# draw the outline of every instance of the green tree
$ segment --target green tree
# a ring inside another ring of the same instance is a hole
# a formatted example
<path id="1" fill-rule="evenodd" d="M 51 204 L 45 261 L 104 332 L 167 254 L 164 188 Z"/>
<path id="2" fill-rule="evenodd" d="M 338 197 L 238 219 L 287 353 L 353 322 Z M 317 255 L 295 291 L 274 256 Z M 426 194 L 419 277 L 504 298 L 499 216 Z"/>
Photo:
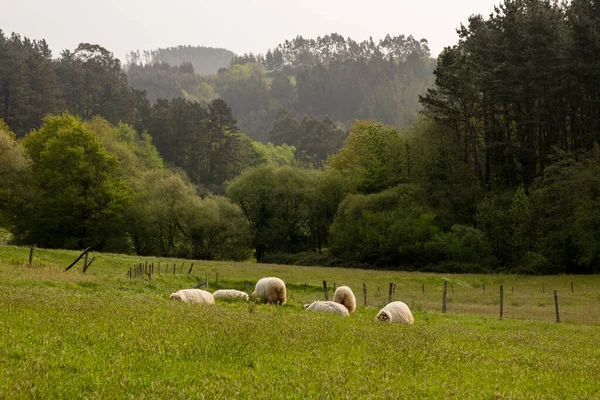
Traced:
<path id="1" fill-rule="evenodd" d="M 32 185 L 31 167 L 31 163 L 21 143 L 16 140 L 15 135 L 0 118 L 0 227 L 11 229 L 17 220 L 17 215 L 22 207 L 35 196 L 35 189 Z"/>
<path id="2" fill-rule="evenodd" d="M 16 230 L 17 238 L 24 243 L 34 243 L 41 246 L 52 247 L 80 248 L 90 246 L 98 250 L 117 251 L 126 251 L 128 247 L 124 214 L 131 201 L 131 191 L 120 177 L 117 158 L 108 153 L 98 138 L 77 119 L 67 114 L 53 117 L 47 117 L 40 129 L 29 134 L 24 143 L 28 154 L 31 158 L 35 183 L 41 193 L 38 199 L 24 210 Z"/>
<path id="3" fill-rule="evenodd" d="M 263 165 L 246 170 L 227 187 L 227 194 L 230 199 L 240 206 L 249 222 L 252 232 L 252 245 L 255 250 L 255 257 L 259 262 L 266 253 L 303 251 L 310 248 L 311 244 L 310 236 L 308 190 L 314 183 L 313 175 L 307 171 L 290 167 L 281 167 L 277 168 L 269 165 Z"/>

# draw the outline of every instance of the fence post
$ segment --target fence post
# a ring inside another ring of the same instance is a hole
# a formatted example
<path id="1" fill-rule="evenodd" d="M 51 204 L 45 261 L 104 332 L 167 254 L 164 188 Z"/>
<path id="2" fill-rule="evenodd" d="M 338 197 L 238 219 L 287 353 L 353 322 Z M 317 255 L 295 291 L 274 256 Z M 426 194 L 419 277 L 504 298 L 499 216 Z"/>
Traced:
<path id="1" fill-rule="evenodd" d="M 447 281 L 444 281 L 443 297 L 442 312 L 442 313 L 446 313 L 447 305 Z"/>
<path id="2" fill-rule="evenodd" d="M 304 286 L 304 292 L 306 292 L 307 287 L 307 283 L 305 283 Z"/>
<path id="3" fill-rule="evenodd" d="M 571 292 L 574 293 L 573 281 L 571 281 Z"/>
<path id="4" fill-rule="evenodd" d="M 560 321 L 559 310 L 558 297 L 557 290 L 554 290 L 555 307 L 556 315 L 556 322 L 559 323 Z"/>
<path id="5" fill-rule="evenodd" d="M 423 295 L 425 291 L 424 290 L 424 283 L 422 283 L 422 293 Z"/>
<path id="6" fill-rule="evenodd" d="M 363 283 L 363 290 L 364 304 L 365 308 L 367 305 L 367 290 L 366 285 L 367 284 Z"/>
<path id="7" fill-rule="evenodd" d="M 193 263 L 191 263 L 191 265 L 188 271 L 188 274 L 191 274 L 193 267 Z"/>
<path id="8" fill-rule="evenodd" d="M 542 284 L 543 294 L 545 294 L 545 283 L 543 282 Z"/>
<path id="9" fill-rule="evenodd" d="M 484 293 L 485 291 L 485 283 L 482 284 L 483 290 Z"/>
<path id="10" fill-rule="evenodd" d="M 30 247 L 29 262 L 29 267 L 32 267 L 33 258 L 35 249 L 34 246 L 32 246 Z M 87 252 L 86 255 L 87 257 Z"/>
<path id="11" fill-rule="evenodd" d="M 206 274 L 206 288 L 207 292 L 209 288 L 209 276 L 210 275 Z"/>
<path id="12" fill-rule="evenodd" d="M 503 293 L 504 295 L 503 289 L 503 285 L 500 285 L 500 318 L 503 318 Z"/>
<path id="13" fill-rule="evenodd" d="M 392 301 L 393 289 L 393 285 L 395 284 L 391 283 L 389 285 L 388 302 L 389 303 L 393 302 Z"/>
<path id="14" fill-rule="evenodd" d="M 328 294 L 327 283 L 324 279 L 323 281 L 323 285 L 325 300 L 328 301 Z"/>
<path id="15" fill-rule="evenodd" d="M 215 287 L 217 290 L 219 286 L 218 281 L 219 277 L 219 273 L 217 271 L 216 274 L 216 278 Z"/>
<path id="16" fill-rule="evenodd" d="M 160 262 L 158 262 L 158 273 L 160 276 L 161 271 L 160 273 Z"/>

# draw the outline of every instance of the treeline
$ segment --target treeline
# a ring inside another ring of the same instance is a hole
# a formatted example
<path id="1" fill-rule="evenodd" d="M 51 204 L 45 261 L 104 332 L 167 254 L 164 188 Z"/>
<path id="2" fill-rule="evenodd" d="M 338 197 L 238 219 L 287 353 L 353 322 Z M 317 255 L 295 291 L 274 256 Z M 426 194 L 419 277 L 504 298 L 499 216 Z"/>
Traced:
<path id="1" fill-rule="evenodd" d="M 68 110 L 84 118 L 100 115 L 115 124 L 121 121 L 136 125 L 150 105 L 142 92 L 132 89 L 118 59 L 101 46 L 83 43 L 73 51 L 64 50 L 59 59 L 53 59 L 47 43 L 43 40 L 38 41 L 25 38 L 13 33 L 9 38 L 0 31 L 0 118 L 4 120 L 19 137 L 40 126 L 44 115 Z"/>
<path id="2" fill-rule="evenodd" d="M 228 68 L 220 69 L 216 75 L 202 77 L 194 74 L 186 64 L 170 66 L 160 62 L 152 63 L 135 62 L 136 57 L 131 57 L 127 67 L 127 73 L 134 88 L 145 90 L 152 101 L 161 98 L 183 97 L 200 102 L 207 102 L 220 97 L 230 105 L 242 131 L 255 140 L 267 143 L 277 115 L 283 110 L 299 120 L 306 116 L 317 119 L 330 118 L 337 126 L 347 130 L 356 119 L 374 119 L 405 129 L 416 116 L 421 107 L 417 99 L 432 83 L 432 71 L 436 63 L 430 56 L 426 40 L 416 40 L 410 36 L 387 37 L 376 43 L 372 40 L 359 43 L 334 33 L 316 39 L 305 39 L 300 36 L 260 55 L 249 54 L 235 57 Z"/>
<path id="3" fill-rule="evenodd" d="M 345 38 L 337 33 L 333 33 L 316 39 L 306 39 L 300 35 L 293 39 L 280 44 L 274 50 L 268 49 L 265 54 L 246 53 L 235 57 L 231 60 L 231 65 L 257 62 L 263 64 L 268 70 L 281 69 L 285 66 L 295 67 L 312 66 L 319 64 L 328 64 L 334 61 L 355 60 L 381 58 L 404 61 L 410 56 L 417 57 L 430 56 L 427 39 L 417 40 L 411 36 L 400 35 L 395 37 L 389 35 L 375 43 L 372 38 L 358 43 L 350 38 Z"/>
<path id="4" fill-rule="evenodd" d="M 55 248 L 84 248 L 90 246 L 99 251 L 132 252 L 142 255 L 153 255 L 216 259 L 242 260 L 250 256 L 248 223 L 240 208 L 226 198 L 210 195 L 200 198 L 196 188 L 183 172 L 166 168 L 148 134 L 139 134 L 131 126 L 122 123 L 116 126 L 99 117 L 84 122 L 68 114 L 45 117 L 40 128 L 31 132 L 22 141 L 17 141 L 14 135 L 4 123 L 0 128 L 0 225 L 10 229 L 16 243 L 29 244 Z"/>
<path id="5" fill-rule="evenodd" d="M 233 52 L 225 49 L 200 46 L 185 46 L 181 45 L 176 47 L 160 48 L 155 50 L 131 51 L 126 57 L 127 64 L 137 65 L 160 64 L 167 64 L 172 66 L 187 65 L 187 70 L 202 75 L 209 75 L 214 74 L 221 68 L 227 67 L 235 56 Z"/>

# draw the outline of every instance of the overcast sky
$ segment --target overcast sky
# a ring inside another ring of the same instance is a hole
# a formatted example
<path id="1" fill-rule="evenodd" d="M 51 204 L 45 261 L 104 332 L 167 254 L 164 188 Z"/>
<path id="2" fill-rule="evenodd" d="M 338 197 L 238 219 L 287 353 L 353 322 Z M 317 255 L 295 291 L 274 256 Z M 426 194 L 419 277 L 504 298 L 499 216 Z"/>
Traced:
<path id="1" fill-rule="evenodd" d="M 149 0 L 0 0 L 0 29 L 7 35 L 13 32 L 35 39 L 46 39 L 56 57 L 62 49 L 73 49 L 81 42 L 100 44 L 122 59 L 129 50 L 186 45 L 197 45 L 226 48 L 239 54 L 247 52 L 262 52 L 298 35 L 311 38 L 335 32 L 358 41 L 372 37 L 376 41 L 386 35 L 411 34 L 417 39 L 426 38 L 435 56 L 444 48 L 457 42 L 455 30 L 473 14 L 488 15 L 500 0 L 415 0 L 411 1 L 397 0 L 305 0 L 291 2 L 283 0 L 175 0 L 168 1 Z"/>

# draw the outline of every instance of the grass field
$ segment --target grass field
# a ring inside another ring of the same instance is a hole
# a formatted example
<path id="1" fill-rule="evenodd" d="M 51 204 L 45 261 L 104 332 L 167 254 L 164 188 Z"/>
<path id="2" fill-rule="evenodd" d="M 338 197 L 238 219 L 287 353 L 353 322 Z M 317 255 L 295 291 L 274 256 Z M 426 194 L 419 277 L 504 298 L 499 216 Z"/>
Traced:
<path id="1" fill-rule="evenodd" d="M 96 260 L 85 275 L 79 264 L 66 273 L 61 270 L 77 257 L 77 252 L 36 249 L 32 269 L 26 266 L 30 249 L 0 245 L 0 399 L 31 398 L 215 398 L 382 399 L 450 398 L 459 399 L 600 399 L 600 276 L 529 277 L 508 275 L 450 275 L 195 261 L 192 274 L 179 273 L 182 260 L 149 258 L 94 253 Z M 219 272 L 219 287 L 245 289 L 245 280 L 252 284 L 263 276 L 278 276 L 287 282 L 289 302 L 284 307 L 244 303 L 219 303 L 214 306 L 196 306 L 167 300 L 171 292 L 192 286 L 209 274 L 211 292 Z M 302 304 L 323 297 L 322 281 L 351 286 L 360 305 L 356 313 L 348 318 L 302 311 Z M 373 318 L 387 301 L 389 282 L 397 283 L 394 298 L 410 305 L 416 320 L 413 326 L 379 324 Z M 139 261 L 161 262 L 163 275 L 155 274 L 151 281 L 125 276 L 129 267 Z M 562 323 L 555 323 L 553 289 L 558 290 Z M 441 314 L 443 281 L 448 280 L 448 313 Z M 499 319 L 499 287 L 504 285 L 504 319 Z M 164 265 L 176 262 L 178 274 L 164 274 Z M 362 283 L 367 285 L 367 307 L 362 306 Z M 185 272 L 191 261 L 185 261 Z"/>

